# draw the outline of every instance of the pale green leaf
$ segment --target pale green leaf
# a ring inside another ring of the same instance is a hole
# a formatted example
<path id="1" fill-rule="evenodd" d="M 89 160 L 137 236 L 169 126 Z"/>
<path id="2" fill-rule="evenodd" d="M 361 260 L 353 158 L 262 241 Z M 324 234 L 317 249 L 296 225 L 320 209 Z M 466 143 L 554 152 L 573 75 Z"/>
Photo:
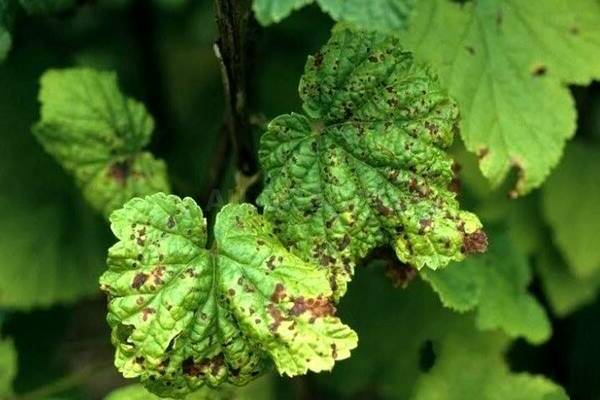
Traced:
<path id="1" fill-rule="evenodd" d="M 436 349 L 436 357 L 435 364 L 431 370 L 422 374 L 416 384 L 412 400 L 462 400 L 466 399 L 495 400 L 568 400 L 568 396 L 562 388 L 547 378 L 526 373 L 511 373 L 503 358 L 503 354 L 508 344 L 507 339 L 499 335 L 482 335 L 468 329 L 454 331 L 445 336 Z"/>
<path id="2" fill-rule="evenodd" d="M 17 372 L 17 352 L 11 339 L 0 340 L 0 399 L 9 398 L 13 393 L 12 384 Z"/>
<path id="3" fill-rule="evenodd" d="M 397 31 L 405 27 L 413 6 L 413 0 L 314 0 L 317 4 L 335 20 L 351 23 L 361 28 L 391 32 Z M 313 2 L 313 0 L 254 0 L 253 6 L 257 19 L 261 24 L 266 25 L 279 22 L 295 10 Z"/>
<path id="4" fill-rule="evenodd" d="M 257 20 L 263 25 L 267 25 L 279 22 L 290 14 L 295 10 L 313 2 L 313 0 L 254 0 L 253 7 Z"/>
<path id="5" fill-rule="evenodd" d="M 34 133 L 45 149 L 57 159 L 66 170 L 73 174 L 85 197 L 92 206 L 107 215 L 133 197 L 169 190 L 165 164 L 141 149 L 149 142 L 154 125 L 153 120 L 142 104 L 122 95 L 118 88 L 115 74 L 87 69 L 69 69 L 65 70 L 51 70 L 42 75 L 39 99 L 41 103 L 41 120 L 34 127 Z"/>
<path id="6" fill-rule="evenodd" d="M 205 386 L 190 394 L 184 397 L 185 400 L 270 400 L 275 399 L 271 380 L 271 376 L 267 375 L 241 387 L 229 386 L 222 386 L 217 389 L 212 389 Z M 114 390 L 104 400 L 158 400 L 162 398 L 149 392 L 140 384 L 134 384 Z"/>
<path id="7" fill-rule="evenodd" d="M 534 343 L 539 343 L 548 339 L 551 333 L 551 326 L 544 309 L 528 291 L 527 287 L 531 280 L 531 271 L 526 257 L 513 246 L 508 238 L 502 234 L 491 235 L 488 253 L 449 266 L 440 271 L 423 270 L 420 275 L 430 283 L 439 296 L 445 306 L 461 312 L 476 309 L 476 320 L 479 328 L 485 330 L 501 329 L 511 337 L 523 337 Z"/>
<path id="8" fill-rule="evenodd" d="M 14 54 L 14 59 L 2 67 L 5 73 L 0 74 L 0 107 L 2 114 L 0 121 L 0 132 L 4 132 L 0 149 L 0 186 L 11 190 L 0 190 L 0 256 L 0 308 L 10 308 L 23 310 L 73 302 L 83 297 L 99 293 L 97 281 L 105 267 L 105 254 L 110 238 L 104 222 L 85 205 L 69 179 L 36 142 L 33 136 L 27 133 L 34 118 L 37 106 L 35 96 L 37 91 L 36 78 L 43 67 L 37 63 L 31 63 L 32 58 L 47 64 L 44 54 L 37 56 L 31 51 L 25 50 Z"/>
<path id="9" fill-rule="evenodd" d="M 596 0 L 581 0 L 575 4 L 568 0 L 543 0 L 539 1 L 497 0 L 468 1 L 462 4 L 448 0 L 423 0 L 418 3 L 408 32 L 403 37 L 403 42 L 416 53 L 416 58 L 432 65 L 450 94 L 457 99 L 461 108 L 461 133 L 468 149 L 480 155 L 480 169 L 495 187 L 506 178 L 511 168 L 518 168 L 519 176 L 515 194 L 526 193 L 541 184 L 560 160 L 565 142 L 574 134 L 576 119 L 574 103 L 565 83 L 588 84 L 592 79 L 600 77 L 600 57 L 589 56 L 600 52 L 600 3 Z"/>
<path id="10" fill-rule="evenodd" d="M 477 329 L 470 314 L 459 314 L 444 308 L 425 284 L 416 279 L 404 290 L 394 289 L 375 265 L 371 265 L 356 276 L 348 293 L 340 303 L 340 315 L 356 329 L 361 339 L 360 345 L 353 353 L 352 358 L 336 367 L 331 375 L 317 377 L 320 383 L 341 394 L 343 398 L 375 398 L 385 400 L 429 399 L 450 400 L 511 400 L 516 394 L 506 393 L 511 388 L 517 393 L 521 390 L 530 397 L 515 397 L 515 399 L 538 400 L 538 394 L 561 395 L 555 399 L 564 399 L 564 393 L 559 387 L 541 376 L 510 373 L 504 356 L 511 339 L 501 332 L 484 332 Z"/>
<path id="11" fill-rule="evenodd" d="M 274 235 L 270 225 L 250 204 L 225 206 L 218 215 L 215 225 L 215 244 L 211 250 L 206 249 L 206 227 L 202 212 L 192 199 L 158 194 L 132 200 L 111 216 L 112 229 L 120 241 L 109 250 L 108 270 L 101 278 L 102 289 L 108 292 L 110 300 L 108 321 L 112 328 L 113 343 L 117 347 L 116 365 L 126 377 L 140 377 L 150 390 L 162 395 L 181 395 L 205 385 L 216 386 L 224 382 L 244 385 L 269 367 L 272 361 L 279 373 L 292 376 L 312 371 L 330 370 L 336 360 L 347 358 L 357 343 L 356 334 L 335 316 L 335 309 L 330 301 L 331 291 L 325 271 L 296 257 L 287 251 Z"/>
<path id="12" fill-rule="evenodd" d="M 479 220 L 474 214 L 460 210 L 455 194 L 449 188 L 453 179 L 452 162 L 445 149 L 451 144 L 459 111 L 427 70 L 414 63 L 410 54 L 401 50 L 398 40 L 392 37 L 338 26 L 328 44 L 313 57 L 309 57 L 300 85 L 300 92 L 307 115 L 292 114 L 279 116 L 271 122 L 261 140 L 259 155 L 265 174 L 265 188 L 258 200 L 283 242 L 295 252 L 327 268 L 337 297 L 344 293 L 355 262 L 377 246 L 389 245 L 394 248 L 400 260 L 415 267 L 441 268 L 451 261 L 464 259 L 466 253 L 484 250 L 486 242 Z"/>
<path id="13" fill-rule="evenodd" d="M 415 0 L 316 0 L 324 11 L 331 15 L 334 20 L 351 23 L 361 28 L 394 33 L 405 28 L 411 12 Z"/>
<path id="14" fill-rule="evenodd" d="M 597 274 L 600 270 L 600 247 L 597 243 L 600 231 L 600 145 L 574 143 L 568 147 L 564 159 L 555 172 L 549 179 L 543 190 L 543 211 L 546 220 L 552 228 L 554 241 L 574 274 L 580 278 L 586 278 Z"/>
<path id="15" fill-rule="evenodd" d="M 594 301 L 597 297 L 600 286 L 600 270 L 591 276 L 580 278 L 574 275 L 557 252 L 551 250 L 547 250 L 540 253 L 536 258 L 536 264 L 544 292 L 552 309 L 557 316 L 564 317 L 583 306 Z"/>

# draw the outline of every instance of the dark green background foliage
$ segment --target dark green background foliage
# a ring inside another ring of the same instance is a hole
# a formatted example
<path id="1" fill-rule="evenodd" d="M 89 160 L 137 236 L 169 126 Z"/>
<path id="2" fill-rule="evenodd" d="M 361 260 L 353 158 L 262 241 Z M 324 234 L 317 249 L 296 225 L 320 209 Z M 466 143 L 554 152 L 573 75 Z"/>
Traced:
<path id="1" fill-rule="evenodd" d="M 491 243 L 487 253 L 452 263 L 442 271 L 416 271 L 398 261 L 394 252 L 384 248 L 361 260 L 337 308 L 339 318 L 357 332 L 360 341 L 349 359 L 337 361 L 333 371 L 290 378 L 271 373 L 243 388 L 224 387 L 216 391 L 202 390 L 188 399 L 554 399 L 600 400 L 600 300 L 596 295 L 600 280 L 600 84 L 600 8 L 593 0 L 539 0 L 539 16 L 524 6 L 522 27 L 511 17 L 513 0 L 452 2 L 448 0 L 428 0 L 415 7 L 419 13 L 412 26 L 408 15 L 413 3 L 406 1 L 374 29 L 380 33 L 394 31 L 402 45 L 433 72 L 460 107 L 462 135 L 457 133 L 449 153 L 456 161 L 457 178 L 453 182 L 462 208 L 478 215 Z M 0 69 L 0 400 L 156 399 L 133 381 L 125 381 L 115 368 L 104 298 L 97 281 L 106 268 L 106 250 L 115 241 L 104 218 L 85 201 L 73 177 L 46 152 L 30 128 L 40 119 L 39 81 L 47 69 L 85 67 L 116 72 L 122 93 L 143 103 L 154 119 L 154 134 L 145 149 L 166 163 L 172 194 L 193 197 L 207 217 L 209 235 L 217 212 L 236 189 L 236 156 L 224 127 L 225 102 L 221 68 L 212 48 L 218 35 L 212 0 L 126 0 L 58 1 L 50 10 L 40 1 L 0 0 L 0 53 L 11 47 Z M 267 122 L 278 115 L 304 111 L 297 87 L 308 56 L 317 52 L 329 40 L 335 20 L 366 26 L 365 18 L 383 18 L 377 9 L 395 1 L 369 0 L 375 7 L 364 11 L 359 0 L 348 0 L 348 9 L 335 1 L 255 0 L 258 21 L 252 30 L 247 96 L 251 125 L 248 129 L 255 157 Z M 531 52 L 539 62 L 530 64 L 520 52 L 504 54 L 502 48 L 532 39 L 498 35 L 490 29 L 514 22 L 514 35 L 536 35 Z M 559 33 L 547 31 L 538 21 L 567 11 L 573 11 L 573 21 L 559 20 Z M 447 21 L 449 33 L 436 49 L 439 25 L 424 26 L 425 15 L 432 21 Z M 257 181 L 246 194 L 246 200 L 255 203 L 264 183 Z M 569 37 L 555 49 L 548 47 L 563 40 L 562 31 L 585 38 L 586 46 Z M 476 15 L 463 36 L 457 34 L 469 11 Z M 560 63 L 570 47 L 577 62 L 571 68 Z M 510 142 L 534 131 L 540 148 L 527 139 Z M 515 108 L 529 123 L 516 121 Z M 478 32 L 489 39 L 481 49 Z M 449 55 L 452 44 L 458 46 L 459 55 Z M 488 93 L 498 95 L 493 108 Z M 269 13 L 276 1 L 283 8 Z M 483 84 L 474 84 L 479 70 Z"/>

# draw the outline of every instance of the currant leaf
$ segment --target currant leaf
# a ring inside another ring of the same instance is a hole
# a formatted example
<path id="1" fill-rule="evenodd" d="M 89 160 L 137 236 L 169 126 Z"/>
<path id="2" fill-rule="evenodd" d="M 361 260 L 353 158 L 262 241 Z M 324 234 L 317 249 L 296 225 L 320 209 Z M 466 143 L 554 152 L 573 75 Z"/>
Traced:
<path id="1" fill-rule="evenodd" d="M 597 171 L 600 166 L 600 146 L 587 144 L 573 143 L 568 148 L 564 159 L 544 187 L 543 194 L 543 208 L 544 217 L 551 227 L 554 240 L 560 251 L 574 275 L 580 278 L 588 278 L 600 272 L 600 249 L 597 244 L 597 239 L 600 235 L 600 176 Z"/>
<path id="2" fill-rule="evenodd" d="M 113 210 L 121 206 L 129 199 L 161 191 L 169 192 L 169 185 L 164 162 L 156 159 L 148 152 L 143 152 L 142 148 L 149 142 L 154 125 L 153 120 L 142 104 L 122 95 L 118 88 L 115 74 L 82 68 L 63 70 L 50 70 L 43 75 L 39 97 L 41 104 L 41 119 L 34 127 L 34 133 L 47 152 L 54 156 L 61 165 L 74 176 L 88 202 L 96 209 L 108 216 Z"/>
<path id="3" fill-rule="evenodd" d="M 292 251 L 327 268 L 337 298 L 344 293 L 356 261 L 378 246 L 392 245 L 400 260 L 417 268 L 440 268 L 454 260 L 462 260 L 466 253 L 484 251 L 486 243 L 480 222 L 474 214 L 460 210 L 455 195 L 449 188 L 453 180 L 452 161 L 444 150 L 451 144 L 458 117 L 457 105 L 445 95 L 432 75 L 424 68 L 414 63 L 411 54 L 401 50 L 397 39 L 381 34 L 355 30 L 342 25 L 335 28 L 327 45 L 313 57 L 309 57 L 300 85 L 300 93 L 307 116 L 294 113 L 277 117 L 269 125 L 261 140 L 259 155 L 265 174 L 265 188 L 258 201 L 264 208 L 264 215 L 273 222 L 277 234 Z"/>
<path id="4" fill-rule="evenodd" d="M 536 265 L 544 293 L 554 313 L 560 317 L 564 317 L 570 314 L 595 300 L 600 289 L 600 271 L 596 271 L 593 275 L 583 278 L 576 276 L 572 271 L 565 263 L 558 251 L 554 249 L 546 249 L 536 255 Z"/>
<path id="5" fill-rule="evenodd" d="M 400 36 L 419 60 L 430 63 L 438 73 L 443 84 L 459 103 L 462 111 L 461 134 L 468 149 L 479 154 L 481 172 L 497 187 L 507 176 L 512 168 L 516 168 L 519 176 L 514 195 L 527 193 L 540 185 L 559 162 L 566 141 L 575 134 L 576 116 L 573 99 L 564 83 L 586 84 L 600 76 L 600 58 L 588 55 L 600 53 L 600 3 L 595 0 L 582 0 L 575 6 L 569 0 L 545 0 L 538 2 L 527 2 L 512 0 L 490 0 L 459 3 L 447 0 L 426 0 L 418 2 L 409 29 Z"/>
<path id="6" fill-rule="evenodd" d="M 270 376 L 265 376 L 242 387 L 228 386 L 222 386 L 217 389 L 213 389 L 205 386 L 190 394 L 185 396 L 185 400 L 268 400 L 275 399 L 273 388 L 270 380 Z M 157 396 L 149 392 L 140 384 L 134 384 L 114 390 L 104 400 L 159 400 L 166 398 Z"/>
<path id="7" fill-rule="evenodd" d="M 315 2 L 336 21 L 341 21 L 355 24 L 359 27 L 384 31 L 393 32 L 404 28 L 411 12 L 414 0 L 372 0 L 368 1 L 360 0 L 316 0 Z M 313 2 L 313 0 L 254 0 L 253 7 L 258 21 L 265 26 L 281 21 L 295 10 Z"/>
<path id="8" fill-rule="evenodd" d="M 508 348 L 510 342 L 506 337 L 496 334 L 481 335 L 470 329 L 463 328 L 450 333 L 441 341 L 436 349 L 437 358 L 431 370 L 423 374 L 416 383 L 413 395 L 410 400 L 451 400 L 474 399 L 490 400 L 494 399 L 513 400 L 568 400 L 569 398 L 563 388 L 544 376 L 511 372 L 507 363 L 504 359 L 503 354 Z"/>
<path id="9" fill-rule="evenodd" d="M 144 198 L 133 199 L 111 216 L 112 229 L 120 241 L 109 250 L 108 270 L 101 278 L 101 286 L 110 296 L 108 322 L 112 328 L 112 340 L 117 349 L 115 365 L 127 377 L 139 377 L 150 390 L 160 395 L 181 396 L 206 384 L 216 386 L 224 382 L 244 384 L 268 369 L 272 361 L 279 373 L 290 376 L 332 369 L 335 360 L 347 358 L 357 343 L 356 334 L 335 316 L 335 309 L 330 300 L 331 291 L 325 271 L 296 257 L 287 251 L 273 234 L 270 224 L 251 205 L 228 205 L 218 214 L 215 226 L 215 244 L 211 250 L 206 249 L 206 227 L 202 212 L 192 199 L 158 194 Z"/>
<path id="10" fill-rule="evenodd" d="M 342 398 L 358 398 L 368 392 L 368 398 L 392 399 L 480 400 L 509 399 L 566 399 L 562 388 L 543 376 L 511 372 L 505 355 L 512 340 L 502 332 L 483 332 L 476 328 L 472 314 L 460 314 L 443 307 L 429 287 L 420 280 L 415 280 L 404 290 L 400 291 L 394 288 L 375 264 L 359 272 L 352 283 L 352 287 L 340 305 L 340 315 L 360 333 L 361 345 L 354 351 L 351 359 L 339 365 L 330 375 L 316 377 L 320 383 L 328 387 L 330 393 L 339 393 Z M 561 395 L 552 398 L 550 394 Z"/>
<path id="11" fill-rule="evenodd" d="M 421 276 L 431 284 L 445 306 L 460 312 L 476 310 L 476 324 L 482 330 L 502 329 L 509 337 L 523 337 L 534 344 L 546 341 L 552 335 L 550 322 L 541 304 L 526 290 L 532 278 L 530 266 L 525 255 L 515 249 L 508 237 L 503 234 L 493 234 L 491 238 L 491 245 L 486 254 L 466 260 L 461 263 L 453 264 L 442 270 L 437 271 L 425 270 L 421 271 Z"/>

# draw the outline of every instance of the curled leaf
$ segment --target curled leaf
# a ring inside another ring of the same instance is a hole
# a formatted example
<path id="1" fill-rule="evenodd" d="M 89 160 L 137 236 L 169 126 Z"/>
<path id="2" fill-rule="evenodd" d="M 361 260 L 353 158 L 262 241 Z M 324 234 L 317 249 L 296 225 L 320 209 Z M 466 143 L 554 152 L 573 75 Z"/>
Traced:
<path id="1" fill-rule="evenodd" d="M 354 263 L 376 247 L 391 244 L 401 261 L 417 268 L 439 268 L 454 260 L 462 260 L 467 253 L 484 251 L 487 243 L 479 221 L 474 214 L 460 210 L 456 195 L 450 189 L 453 178 L 453 161 L 444 150 L 451 145 L 458 120 L 458 109 L 428 70 L 414 63 L 412 55 L 402 50 L 396 38 L 380 34 L 354 30 L 342 25 L 335 28 L 328 44 L 307 62 L 299 88 L 306 115 L 292 114 L 279 116 L 271 122 L 261 140 L 259 155 L 266 174 L 265 188 L 259 199 L 266 217 L 270 219 L 283 243 L 297 253 L 327 268 L 337 297 L 342 295 L 353 272 Z"/>

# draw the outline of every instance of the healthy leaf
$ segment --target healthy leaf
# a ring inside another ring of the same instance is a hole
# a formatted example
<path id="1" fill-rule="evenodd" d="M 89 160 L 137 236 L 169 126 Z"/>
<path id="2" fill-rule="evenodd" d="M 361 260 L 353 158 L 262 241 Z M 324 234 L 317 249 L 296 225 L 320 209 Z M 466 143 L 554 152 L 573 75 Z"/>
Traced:
<path id="1" fill-rule="evenodd" d="M 253 7 L 257 20 L 263 25 L 267 25 L 279 22 L 290 14 L 295 10 L 313 2 L 313 0 L 254 0 Z"/>
<path id="2" fill-rule="evenodd" d="M 477 309 L 476 324 L 482 330 L 502 329 L 509 337 L 524 337 L 532 343 L 539 343 L 548 339 L 551 333 L 551 326 L 544 309 L 526 289 L 532 279 L 530 267 L 525 256 L 512 246 L 511 241 L 504 235 L 499 234 L 491 236 L 491 246 L 486 254 L 466 260 L 461 263 L 453 264 L 442 270 L 437 271 L 425 270 L 421 271 L 421 276 L 431 284 L 445 306 L 460 312 Z"/>
<path id="3" fill-rule="evenodd" d="M 6 339 L 4 340 L 0 340 L 0 399 L 9 398 L 13 395 L 12 384 L 17 372 L 17 355 L 12 340 Z"/>
<path id="4" fill-rule="evenodd" d="M 0 255 L 0 308 L 9 308 L 21 310 L 67 303 L 98 293 L 98 278 L 104 269 L 105 254 L 110 238 L 104 223 L 85 206 L 70 180 L 36 142 L 33 136 L 26 134 L 33 121 L 37 106 L 35 98 L 37 90 L 36 79 L 47 64 L 56 62 L 52 51 L 36 47 L 34 51 L 24 48 L 15 54 L 3 67 L 0 76 L 0 109 L 2 113 L 0 120 L 0 130 L 3 134 L 0 150 L 0 187 L 8 189 L 0 191 Z"/>
<path id="5" fill-rule="evenodd" d="M 269 400 L 275 398 L 269 376 L 265 376 L 242 387 L 227 386 L 222 386 L 217 389 L 212 389 L 205 386 L 185 397 L 185 400 Z M 140 384 L 134 384 L 117 389 L 110 393 L 104 400 L 158 400 L 162 398 L 149 392 Z"/>
<path id="6" fill-rule="evenodd" d="M 598 294 L 600 287 L 600 270 L 593 275 L 585 278 L 580 278 L 574 275 L 556 251 L 548 249 L 539 253 L 536 258 L 536 265 L 541 281 L 544 292 L 552 309 L 557 316 L 564 317 L 585 305 L 594 301 Z"/>
<path id="7" fill-rule="evenodd" d="M 466 253 L 485 250 L 486 240 L 479 221 L 474 214 L 460 210 L 455 195 L 449 188 L 453 178 L 452 161 L 444 150 L 451 144 L 459 110 L 439 87 L 434 77 L 424 68 L 414 63 L 410 54 L 401 50 L 398 40 L 392 37 L 338 26 L 328 44 L 313 57 L 309 57 L 300 85 L 300 92 L 307 116 L 292 113 L 274 118 L 261 140 L 259 155 L 265 174 L 265 188 L 258 201 L 264 208 L 265 216 L 274 223 L 277 234 L 292 251 L 327 268 L 337 297 L 343 295 L 355 262 L 377 246 L 392 245 L 401 261 L 417 268 L 441 268 L 451 261 L 464 259 Z"/>
<path id="8" fill-rule="evenodd" d="M 413 6 L 413 0 L 316 0 L 317 4 L 335 20 L 354 24 L 362 28 L 393 32 L 404 28 Z M 295 10 L 313 2 L 313 0 L 254 0 L 253 6 L 257 19 L 261 24 L 266 25 L 279 22 Z"/>
<path id="9" fill-rule="evenodd" d="M 65 169 L 74 175 L 88 202 L 107 216 L 131 198 L 169 190 L 165 164 L 141 149 L 149 142 L 154 125 L 153 120 L 142 104 L 122 95 L 118 88 L 115 74 L 82 68 L 65 70 L 51 70 L 43 74 L 39 98 L 42 104 L 40 121 L 34 127 L 34 133 L 47 151 L 54 156 Z"/>
<path id="10" fill-rule="evenodd" d="M 600 57 L 589 57 L 600 52 L 600 3 L 596 0 L 581 0 L 575 5 L 567 0 L 546 0 L 535 2 L 511 0 L 488 0 L 459 3 L 446 0 L 424 0 L 419 2 L 403 40 L 415 53 L 417 59 L 431 64 L 450 93 L 461 105 L 461 132 L 467 148 L 479 155 L 481 171 L 497 187 L 514 167 L 519 171 L 519 177 L 514 194 L 523 194 L 541 185 L 552 169 L 560 160 L 565 142 L 574 134 L 576 124 L 574 102 L 564 83 L 586 84 L 600 76 Z"/>
<path id="11" fill-rule="evenodd" d="M 511 340 L 500 332 L 483 332 L 475 328 L 473 318 L 469 315 L 461 315 L 444 308 L 425 284 L 419 280 L 415 280 L 404 290 L 397 290 L 386 280 L 377 265 L 371 265 L 356 276 L 352 283 L 352 289 L 340 302 L 340 315 L 356 329 L 361 339 L 360 345 L 353 353 L 352 358 L 336 367 L 330 376 L 318 376 L 318 382 L 328 387 L 327 393 L 339 393 L 341 398 L 375 398 L 385 400 L 397 400 L 433 398 L 438 400 L 465 399 L 489 400 L 512 399 L 522 390 L 527 394 L 523 399 L 539 399 L 538 392 L 563 393 L 561 388 L 540 376 L 510 373 L 504 354 Z M 511 388 L 517 394 L 505 393 Z"/>
<path id="12" fill-rule="evenodd" d="M 475 333 L 472 329 L 464 329 L 452 332 L 444 338 L 436 349 L 436 359 L 435 364 L 431 370 L 421 375 L 416 385 L 412 400 L 458 400 L 469 399 L 492 400 L 496 399 L 509 400 L 568 400 L 568 396 L 562 388 L 547 378 L 526 373 L 512 373 L 502 355 L 510 342 L 500 335 L 483 335 Z"/>
<path id="13" fill-rule="evenodd" d="M 207 239 L 205 223 L 202 212 L 192 199 L 158 194 L 144 198 L 133 199 L 111 216 L 112 229 L 120 241 L 109 250 L 108 270 L 101 278 L 102 289 L 108 292 L 110 300 L 108 321 L 112 329 L 112 341 L 117 348 L 116 364 L 126 377 L 140 377 L 150 390 L 160 395 L 181 396 L 206 384 L 216 386 L 224 382 L 244 384 L 269 368 L 271 359 L 279 373 L 291 376 L 331 369 L 335 360 L 347 358 L 357 343 L 356 334 L 335 316 L 335 309 L 330 301 L 331 291 L 325 271 L 296 257 L 287 251 L 273 234 L 270 224 L 258 214 L 255 208 L 247 204 L 226 206 L 219 212 L 215 225 L 215 244 L 210 251 L 205 248 Z"/>
<path id="14" fill-rule="evenodd" d="M 587 144 L 573 143 L 568 148 L 563 161 L 544 187 L 543 196 L 543 210 L 545 218 L 552 228 L 554 240 L 572 271 L 578 278 L 588 278 L 600 271 L 600 248 L 597 244 L 597 239 L 600 235 L 600 173 L 600 146 Z"/>

